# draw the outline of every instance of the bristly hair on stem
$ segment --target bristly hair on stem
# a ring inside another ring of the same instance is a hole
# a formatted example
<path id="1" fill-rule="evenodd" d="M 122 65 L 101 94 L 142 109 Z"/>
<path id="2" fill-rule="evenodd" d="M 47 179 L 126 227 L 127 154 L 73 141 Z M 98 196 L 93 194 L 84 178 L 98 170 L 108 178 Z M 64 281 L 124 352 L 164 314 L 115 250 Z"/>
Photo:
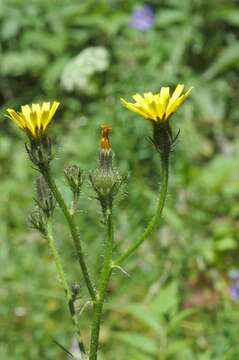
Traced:
<path id="1" fill-rule="evenodd" d="M 108 210 L 105 219 L 106 235 L 106 239 L 104 245 L 104 250 L 102 266 L 100 273 L 99 279 L 98 292 L 98 296 L 94 304 L 93 309 L 93 315 L 91 331 L 90 352 L 89 356 L 89 360 L 97 360 L 98 349 L 99 345 L 99 338 L 100 330 L 103 308 L 112 271 L 112 263 L 113 249 L 114 239 L 113 218 L 112 220 L 113 215 L 111 210 Z"/>
<path id="2" fill-rule="evenodd" d="M 74 214 L 72 214 L 65 201 L 52 176 L 51 172 L 49 168 L 42 172 L 43 176 L 56 201 L 61 209 L 68 225 L 72 238 L 75 248 L 77 256 L 82 272 L 84 279 L 86 285 L 93 302 L 96 298 L 96 292 L 94 283 L 90 275 L 84 252 L 82 247 L 80 234 L 79 233 Z"/>
<path id="3" fill-rule="evenodd" d="M 162 215 L 165 204 L 167 193 L 168 185 L 169 163 L 170 154 L 172 150 L 172 147 L 179 135 L 179 131 L 175 137 L 173 137 L 170 125 L 167 121 L 166 123 L 152 123 L 153 127 L 153 136 L 154 137 L 150 138 L 156 149 L 160 154 L 161 162 L 161 181 L 157 207 L 155 213 L 149 221 L 141 235 L 133 242 L 125 252 L 114 261 L 114 266 L 119 266 L 131 256 L 136 251 L 152 232 L 156 225 L 159 221 Z"/>

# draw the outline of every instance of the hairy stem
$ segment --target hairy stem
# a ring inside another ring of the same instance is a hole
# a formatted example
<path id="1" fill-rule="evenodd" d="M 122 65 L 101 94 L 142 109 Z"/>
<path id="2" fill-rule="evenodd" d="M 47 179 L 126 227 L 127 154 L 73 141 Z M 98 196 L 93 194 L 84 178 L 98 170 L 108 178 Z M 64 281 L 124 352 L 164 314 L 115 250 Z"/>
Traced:
<path id="1" fill-rule="evenodd" d="M 85 351 L 83 343 L 81 339 L 80 332 L 79 324 L 78 323 L 78 319 L 75 311 L 74 300 L 64 272 L 62 263 L 56 245 L 52 232 L 52 225 L 50 220 L 48 223 L 47 229 L 47 233 L 46 238 L 48 242 L 50 248 L 56 265 L 57 272 L 64 290 L 67 302 L 70 312 L 78 344 L 79 347 L 82 352 L 85 353 Z"/>
<path id="2" fill-rule="evenodd" d="M 128 250 L 117 259 L 114 261 L 114 265 L 116 265 L 116 266 L 121 264 L 135 252 L 144 241 L 152 232 L 161 217 L 162 213 L 165 203 L 167 193 L 168 183 L 168 171 L 169 163 L 168 156 L 163 156 L 161 153 L 161 184 L 159 196 L 156 211 L 154 215 L 151 219 L 143 232 L 129 248 Z"/>
<path id="3" fill-rule="evenodd" d="M 45 170 L 42 174 L 51 191 L 62 211 L 68 224 L 72 237 L 76 251 L 77 255 L 81 268 L 85 282 L 92 300 L 95 301 L 96 297 L 96 293 L 95 288 L 91 279 L 90 276 L 81 244 L 80 238 L 76 224 L 74 214 L 71 214 L 58 188 L 57 187 L 55 182 L 51 175 L 50 170 Z"/>
<path id="4" fill-rule="evenodd" d="M 113 238 L 114 236 L 113 233 L 112 214 L 111 212 L 106 215 L 107 238 L 106 240 L 104 252 L 104 258 L 101 272 L 99 282 L 98 295 L 97 299 L 94 304 L 93 313 L 92 327 L 91 334 L 90 353 L 89 360 L 97 360 L 97 355 L 99 343 L 99 336 L 103 307 L 105 298 L 112 269 Z"/>

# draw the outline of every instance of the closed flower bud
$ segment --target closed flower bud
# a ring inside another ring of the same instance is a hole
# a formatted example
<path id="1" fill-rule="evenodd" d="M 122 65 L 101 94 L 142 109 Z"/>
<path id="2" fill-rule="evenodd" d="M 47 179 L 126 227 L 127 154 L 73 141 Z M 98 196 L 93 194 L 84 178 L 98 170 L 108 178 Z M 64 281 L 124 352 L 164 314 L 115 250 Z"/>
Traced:
<path id="1" fill-rule="evenodd" d="M 113 204 L 113 201 L 119 190 L 121 186 L 123 180 L 121 176 L 117 170 L 115 169 L 111 169 L 110 171 L 106 172 L 99 168 L 92 172 L 89 177 L 90 179 L 91 184 L 95 192 L 96 192 L 97 198 L 100 202 L 102 207 L 103 213 L 105 214 L 107 209 L 111 209 Z"/>
<path id="2" fill-rule="evenodd" d="M 110 146 L 109 137 L 109 133 L 112 127 L 108 125 L 102 125 L 101 127 L 102 131 L 100 147 L 99 161 L 99 165 L 97 169 L 90 174 L 90 182 L 92 186 L 101 205 L 104 216 L 107 211 L 112 208 L 114 199 L 118 192 L 121 186 L 123 179 L 116 168 L 114 168 L 112 163 L 113 157 L 112 151 Z"/>
<path id="3" fill-rule="evenodd" d="M 113 158 L 112 152 L 109 139 L 109 134 L 112 129 L 111 125 L 106 124 L 102 124 L 101 127 L 101 134 L 100 149 L 99 158 L 100 168 L 103 170 L 107 171 L 111 169 L 112 168 L 112 164 Z"/>
<path id="4" fill-rule="evenodd" d="M 37 197 L 35 201 L 46 217 L 47 219 L 51 217 L 53 214 L 55 207 L 56 203 L 54 198 L 43 177 L 40 175 L 36 180 L 36 189 Z"/>
<path id="5" fill-rule="evenodd" d="M 73 299 L 75 300 L 79 295 L 81 288 L 81 286 L 77 283 L 73 283 L 71 286 L 71 290 Z"/>
<path id="6" fill-rule="evenodd" d="M 78 200 L 83 182 L 83 174 L 80 168 L 76 165 L 73 165 L 66 167 L 64 171 L 64 174 L 68 184 L 73 194 L 75 200 Z"/>
<path id="7" fill-rule="evenodd" d="M 31 227 L 36 230 L 40 232 L 44 237 L 47 236 L 47 219 L 45 215 L 41 209 L 40 208 L 36 208 L 38 209 L 32 211 L 28 218 L 28 222 L 30 226 Z"/>

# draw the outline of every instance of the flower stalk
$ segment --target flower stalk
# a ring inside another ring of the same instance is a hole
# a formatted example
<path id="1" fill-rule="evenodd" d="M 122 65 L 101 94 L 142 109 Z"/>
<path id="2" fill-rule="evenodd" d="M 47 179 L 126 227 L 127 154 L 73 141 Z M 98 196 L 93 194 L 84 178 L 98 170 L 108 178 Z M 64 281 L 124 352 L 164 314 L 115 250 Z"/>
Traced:
<path id="1" fill-rule="evenodd" d="M 121 97 L 122 104 L 129 110 L 139 115 L 151 123 L 153 130 L 153 135 L 151 140 L 161 157 L 161 184 L 156 211 L 143 232 L 135 241 L 124 254 L 114 261 L 114 266 L 118 266 L 131 256 L 151 233 L 160 219 L 163 211 L 167 194 L 168 183 L 169 161 L 170 153 L 179 133 L 174 138 L 170 124 L 170 120 L 173 115 L 188 97 L 192 91 L 192 87 L 185 93 L 183 93 L 184 88 L 184 84 L 178 84 L 171 96 L 169 87 L 162 87 L 159 93 L 154 94 L 150 92 L 142 94 L 144 95 L 137 94 L 133 96 L 134 103 L 127 102 Z"/>
<path id="2" fill-rule="evenodd" d="M 102 316 L 103 307 L 108 286 L 112 270 L 113 241 L 114 237 L 112 218 L 112 211 L 109 210 L 106 216 L 106 226 L 107 234 L 104 251 L 102 269 L 100 274 L 98 290 L 98 296 L 94 304 L 93 309 L 93 315 L 91 336 L 89 360 L 97 360 L 97 356 L 99 343 L 99 338 L 100 328 Z"/>
<path id="3" fill-rule="evenodd" d="M 62 211 L 69 227 L 74 244 L 78 260 L 80 264 L 84 280 L 92 300 L 95 301 L 96 297 L 96 291 L 92 280 L 91 279 L 85 259 L 78 230 L 75 221 L 75 216 L 69 210 L 53 178 L 52 178 L 50 170 L 46 169 L 42 174 L 51 191 Z"/>
<path id="4" fill-rule="evenodd" d="M 61 283 L 63 287 L 66 299 L 70 313 L 72 321 L 74 328 L 75 334 L 80 351 L 84 354 L 85 354 L 85 350 L 84 345 L 81 339 L 80 327 L 79 324 L 77 315 L 75 309 L 75 299 L 71 290 L 68 284 L 65 273 L 64 272 L 63 267 L 60 256 L 58 252 L 56 244 L 53 236 L 52 229 L 52 225 L 51 220 L 49 220 L 47 225 L 47 229 L 45 237 L 48 242 L 50 248 L 55 262 L 58 275 Z"/>
<path id="5" fill-rule="evenodd" d="M 127 251 L 114 261 L 114 266 L 118 266 L 120 265 L 127 260 L 130 256 L 134 254 L 135 252 L 141 245 L 151 234 L 161 218 L 165 203 L 167 194 L 168 184 L 168 175 L 169 161 L 168 156 L 163 157 L 162 155 L 161 160 L 161 183 L 157 206 L 156 211 L 143 232 L 128 249 Z"/>

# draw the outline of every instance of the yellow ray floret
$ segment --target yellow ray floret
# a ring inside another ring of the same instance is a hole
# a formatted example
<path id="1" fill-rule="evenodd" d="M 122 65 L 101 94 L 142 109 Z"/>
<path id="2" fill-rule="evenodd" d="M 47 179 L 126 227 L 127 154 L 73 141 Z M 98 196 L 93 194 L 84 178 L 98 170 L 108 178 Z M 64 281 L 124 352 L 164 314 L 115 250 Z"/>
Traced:
<path id="1" fill-rule="evenodd" d="M 53 102 L 52 104 L 49 102 L 43 102 L 43 104 L 36 104 L 21 106 L 21 112 L 17 112 L 13 109 L 7 109 L 8 117 L 17 124 L 19 128 L 26 132 L 29 136 L 35 139 L 40 139 L 44 134 L 56 111 L 59 105 L 59 102 Z"/>
<path id="2" fill-rule="evenodd" d="M 173 113 L 175 113 L 180 105 L 186 100 L 192 90 L 192 86 L 184 95 L 183 93 L 184 85 L 178 84 L 172 95 L 170 96 L 170 87 L 162 87 L 159 93 L 154 94 L 150 92 L 146 93 L 142 96 L 138 94 L 132 96 L 135 102 L 136 103 L 132 103 L 128 102 L 121 98 L 123 105 L 130 110 L 140 115 L 148 120 L 152 120 L 158 122 L 163 122 L 169 119 Z"/>

